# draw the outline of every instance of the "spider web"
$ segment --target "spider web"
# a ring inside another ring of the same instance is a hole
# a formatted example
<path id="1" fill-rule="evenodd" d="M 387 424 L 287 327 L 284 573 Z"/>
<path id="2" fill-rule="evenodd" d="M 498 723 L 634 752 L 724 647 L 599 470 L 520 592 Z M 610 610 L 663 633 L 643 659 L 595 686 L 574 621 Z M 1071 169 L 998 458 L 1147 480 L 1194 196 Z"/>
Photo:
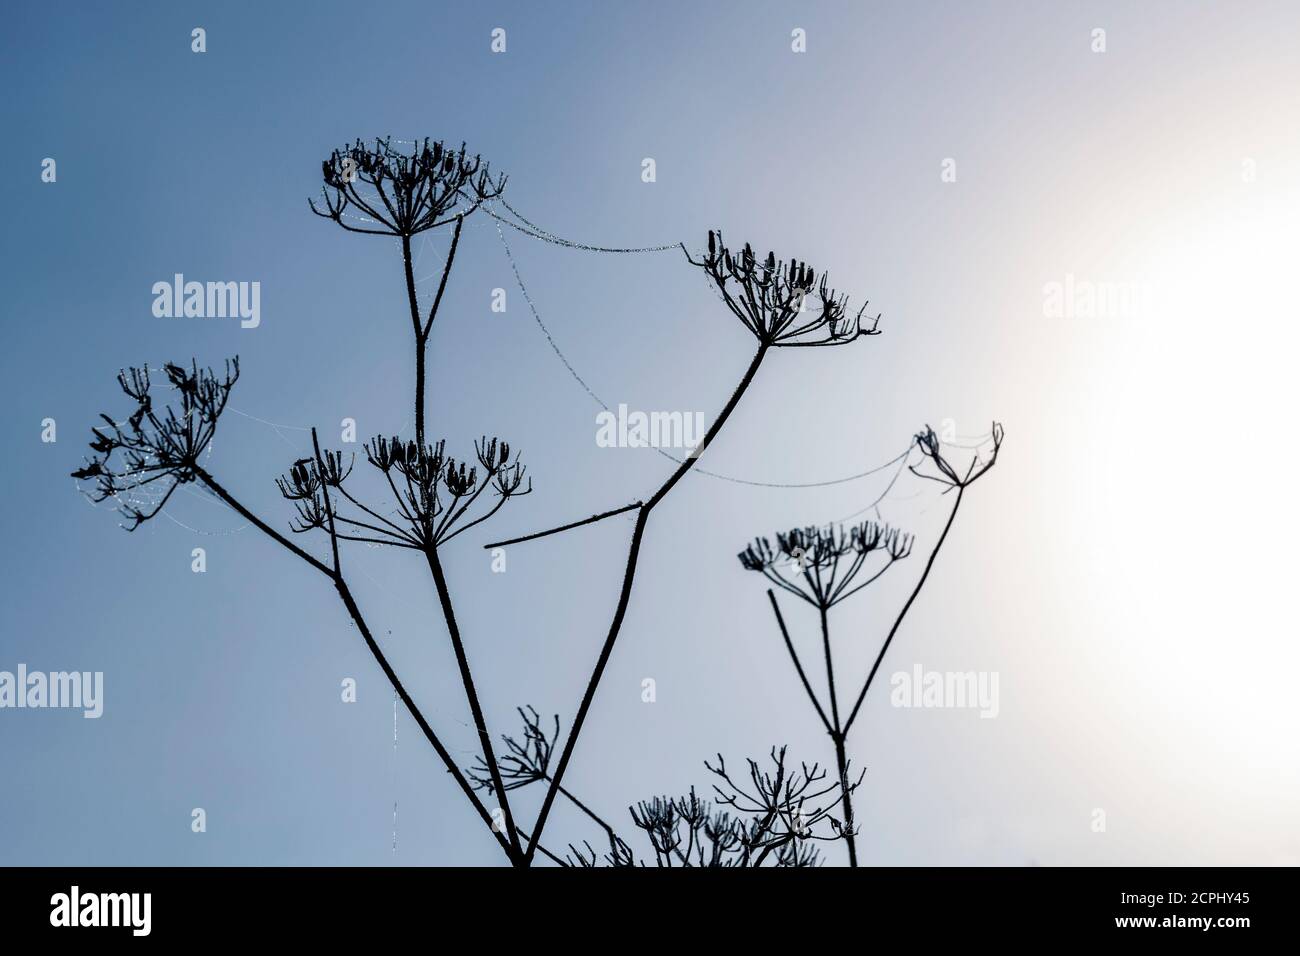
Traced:
<path id="1" fill-rule="evenodd" d="M 529 220 L 500 198 L 481 207 L 492 219 L 509 266 L 533 318 L 551 348 L 576 384 L 601 407 L 609 408 L 570 361 L 543 320 L 519 270 L 518 265 L 501 226 L 506 225 L 535 241 L 587 252 L 622 254 L 650 254 L 682 248 L 679 243 L 631 247 L 608 247 L 563 238 Z M 915 445 L 914 439 L 896 456 L 858 473 L 824 480 L 800 482 L 774 482 L 720 473 L 696 467 L 690 473 L 707 478 L 756 487 L 787 489 L 811 489 L 847 483 L 892 470 L 891 478 L 877 497 L 858 510 L 831 523 L 838 523 L 872 511 L 880 518 L 880 505 L 890 498 L 895 485 L 911 460 Z M 152 513 L 173 489 L 169 482 L 140 483 L 112 494 L 111 499 L 118 508 Z M 304 437 L 311 432 L 310 426 L 277 422 L 227 404 L 225 411 L 273 431 L 299 458 L 309 453 Z M 422 276 L 421 269 L 429 253 L 438 247 L 427 232 L 420 234 L 412 264 L 417 290 L 441 280 L 441 264 Z M 227 536 L 241 533 L 251 526 L 246 522 L 234 528 L 216 530 L 197 528 L 177 517 L 166 504 L 156 513 L 187 532 L 202 536 Z M 215 493 L 189 482 L 175 491 L 227 509 Z M 989 436 L 960 436 L 945 445 L 962 448 L 979 448 L 988 443 Z M 75 479 L 78 490 L 93 506 L 107 502 L 95 502 L 81 482 Z M 204 461 L 211 459 L 216 441 L 215 436 L 203 452 Z M 401 435 L 412 422 L 408 417 L 397 431 Z M 660 449 L 654 449 L 677 464 L 680 460 Z M 488 224 L 467 223 L 482 228 Z M 162 387 L 174 390 L 168 383 Z M 365 217 L 353 216 L 361 222 Z"/>

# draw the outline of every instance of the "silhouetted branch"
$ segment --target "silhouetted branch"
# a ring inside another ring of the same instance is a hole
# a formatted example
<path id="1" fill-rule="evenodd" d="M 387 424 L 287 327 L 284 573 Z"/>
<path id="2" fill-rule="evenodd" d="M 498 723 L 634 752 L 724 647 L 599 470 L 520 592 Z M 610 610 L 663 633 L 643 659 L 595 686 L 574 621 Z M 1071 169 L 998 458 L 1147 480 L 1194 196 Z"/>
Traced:
<path id="1" fill-rule="evenodd" d="M 762 769 L 755 760 L 748 760 L 749 782 L 733 781 L 720 755 L 716 767 L 706 762 L 706 766 L 716 778 L 713 801 L 701 798 L 694 788 L 679 797 L 657 796 L 637 802 L 627 809 L 635 828 L 641 832 L 650 849 L 650 859 L 641 862 L 628 844 L 611 836 L 611 851 L 602 857 L 589 841 L 570 843 L 564 865 L 582 867 L 651 865 L 663 868 L 732 867 L 800 867 L 820 865 L 817 843 L 842 839 L 843 823 L 832 813 L 846 795 L 839 782 L 824 783 L 827 774 L 816 766 L 801 765 L 797 770 L 786 767 L 786 747 L 770 751 L 771 769 Z M 859 787 L 863 774 L 848 789 Z"/>
<path id="2" fill-rule="evenodd" d="M 643 502 L 638 501 L 622 507 L 591 516 L 591 517 L 546 530 L 506 540 L 488 543 L 482 546 L 486 549 L 501 547 L 533 540 L 569 530 L 643 507 Z"/>
<path id="3" fill-rule="evenodd" d="M 800 680 L 822 723 L 827 732 L 833 735 L 834 731 L 807 677 L 792 641 L 777 602 L 775 594 L 770 588 L 767 592 L 783 639 Z"/>
<path id="4" fill-rule="evenodd" d="M 551 782 L 549 771 L 551 758 L 560 730 L 559 715 L 554 715 L 554 731 L 549 735 L 542 729 L 539 716 L 533 707 L 516 708 L 523 722 L 522 739 L 507 735 L 501 735 L 506 750 L 499 760 L 496 775 L 483 757 L 476 758 L 475 766 L 467 773 L 475 787 L 491 793 L 519 789 L 541 781 Z M 610 843 L 610 857 L 618 860 L 631 852 L 614 829 L 585 803 L 561 786 L 557 790 L 580 811 L 604 830 Z"/>
<path id="5" fill-rule="evenodd" d="M 760 270 L 748 245 L 737 258 L 722 244 L 720 234 L 709 233 L 709 253 L 702 262 L 688 261 L 702 268 L 713 279 L 729 308 L 760 341 L 757 351 L 726 404 L 695 449 L 639 509 L 630 542 L 624 576 L 614 614 L 535 825 L 535 838 L 540 837 L 625 617 L 646 526 L 655 507 L 699 460 L 727 421 L 753 381 L 769 349 L 786 344 L 805 333 L 825 331 L 821 344 L 840 344 L 870 333 L 860 329 L 857 320 L 850 324 L 843 323 L 844 301 L 829 289 L 824 273 L 819 279 L 811 269 L 800 263 L 778 268 L 771 253 L 767 265 Z M 816 283 L 823 302 L 823 313 L 817 320 L 796 329 L 791 328 L 802 301 Z M 730 295 L 728 281 L 737 281 L 747 304 L 741 308 Z"/>
<path id="6" fill-rule="evenodd" d="M 930 427 L 918 435 L 918 446 L 957 492 L 952 510 L 916 584 L 892 625 L 867 677 L 845 724 L 845 733 L 853 723 L 865 699 L 874 678 L 894 637 L 923 586 L 945 541 L 954 521 L 966 488 L 992 468 L 996 462 L 1003 438 L 1003 427 L 995 421 L 991 432 L 993 450 L 986 460 L 977 452 L 963 477 L 959 478 L 957 470 L 944 456 L 941 443 Z"/>
<path id="7" fill-rule="evenodd" d="M 865 305 L 850 318 L 846 297 L 831 289 L 826 277 L 800 261 L 758 260 L 748 245 L 734 255 L 712 231 L 705 257 L 687 261 L 705 271 L 727 306 L 759 342 L 747 367 L 699 444 L 646 499 L 555 528 L 490 544 L 488 548 L 538 539 L 628 512 L 636 515 L 612 620 L 559 755 L 559 717 L 548 735 L 531 707 L 525 712 L 522 738 L 507 737 L 500 757 L 492 745 L 439 548 L 495 516 L 508 500 L 531 493 L 531 479 L 506 442 L 485 436 L 475 444 L 475 460 L 458 460 L 447 454 L 444 441 L 425 441 L 426 347 L 445 294 L 466 217 L 504 191 L 505 176 L 493 176 L 481 158 L 427 139 L 402 149 L 386 138 L 336 149 L 322 165 L 322 195 L 309 208 L 347 231 L 399 239 L 415 351 L 415 441 L 375 436 L 364 449 L 386 503 L 375 503 L 357 485 L 355 456 L 322 448 L 313 428 L 311 456 L 295 459 L 275 485 L 294 513 L 286 536 L 246 508 L 200 464 L 239 372 L 238 360 L 227 363 L 225 374 L 168 364 L 163 369 L 178 398 L 172 405 L 156 409 L 147 366 L 122 372 L 118 382 L 136 407 L 122 424 L 107 418 L 93 432 L 92 455 L 74 477 L 93 482 L 93 499 L 115 498 L 133 529 L 161 513 L 178 486 L 197 481 L 287 551 L 328 577 L 373 656 L 474 809 L 514 866 L 528 866 L 538 851 L 558 865 L 595 865 L 601 858 L 589 843 L 571 844 L 565 858 L 542 845 L 543 829 L 560 795 L 608 837 L 610 866 L 635 865 L 635 855 L 613 828 L 562 782 L 626 615 L 649 516 L 700 458 L 733 414 L 771 348 L 837 346 L 878 331 L 861 327 Z M 811 841 L 852 836 L 851 792 L 841 752 L 839 782 L 823 784 L 824 770 L 787 770 L 784 751 L 772 751 L 775 770 L 760 772 L 752 760 L 748 789 L 733 787 L 719 758 L 718 809 L 695 795 L 644 801 L 632 809 L 633 824 L 647 835 L 658 865 L 812 865 L 818 858 Z M 369 629 L 343 572 L 344 550 L 354 542 L 422 552 L 433 582 L 481 750 L 471 771 L 461 771 L 409 696 Z M 883 574 L 859 578 L 868 555 L 881 551 L 891 562 L 906 555 L 911 539 L 866 523 L 844 535 L 799 528 L 777 546 L 788 550 L 808 545 L 826 561 L 802 568 L 802 580 L 787 580 L 774 565 L 759 568 L 774 585 L 818 602 L 824 611 Z M 441 276 L 427 314 L 420 309 L 412 256 L 412 237 L 448 225 L 453 226 Z M 515 823 L 507 793 L 540 781 L 546 795 L 531 833 Z M 842 741 L 827 644 L 832 711 L 829 720 L 815 699 L 772 594 L 773 608 L 801 678 L 826 726 Z M 328 557 L 319 559 L 290 538 L 317 531 L 327 536 Z M 506 825 L 499 830 L 478 791 L 494 794 L 501 802 Z M 833 835 L 810 835 L 806 814 L 830 827 Z M 973 483 L 993 461 L 961 478 Z M 828 814 L 843 801 L 845 822 Z M 812 298 L 821 306 L 810 314 L 805 301 Z"/>
<path id="8" fill-rule="evenodd" d="M 322 209 L 309 199 L 310 209 L 320 217 L 331 219 L 347 231 L 400 238 L 409 311 L 416 347 L 415 426 L 417 445 L 425 443 L 425 371 L 427 342 L 447 284 L 465 217 L 477 210 L 482 203 L 502 196 L 506 181 L 504 174 L 494 178 L 479 155 L 470 156 L 463 143 L 458 150 L 427 138 L 405 150 L 383 137 L 370 146 L 359 139 L 349 146 L 333 151 L 322 165 Z M 453 222 L 455 224 L 441 279 L 426 320 L 422 318 L 415 282 L 411 242 L 414 236 Z M 351 208 L 365 214 L 359 220 L 348 212 Z M 368 227 L 353 226 L 348 220 L 368 222 Z"/>
<path id="9" fill-rule="evenodd" d="M 849 785 L 848 736 L 872 682 L 897 631 L 923 585 L 951 527 L 966 488 L 995 465 L 1003 436 L 1001 425 L 994 423 L 991 435 L 992 449 L 987 458 L 979 451 L 964 470 L 950 463 L 936 434 L 928 426 L 914 441 L 939 475 L 926 474 L 911 466 L 913 473 L 945 485 L 945 492 L 956 490 L 955 504 L 916 584 L 889 631 L 846 720 L 841 721 L 829 620 L 829 610 L 876 581 L 893 563 L 911 554 L 913 538 L 889 526 L 868 521 L 852 527 L 798 528 L 775 536 L 775 545 L 768 538 L 757 538 L 738 555 L 744 569 L 761 573 L 768 581 L 817 608 L 822 642 L 830 709 L 828 716 L 807 677 L 771 587 L 767 592 L 783 639 L 803 687 L 834 744 L 844 807 L 844 821 L 836 830 L 845 839 L 851 867 L 858 864 L 851 794 L 856 787 Z M 884 566 L 861 579 L 867 555 L 878 552 L 885 556 Z M 782 567 L 791 570 L 790 578 L 781 573 Z"/>

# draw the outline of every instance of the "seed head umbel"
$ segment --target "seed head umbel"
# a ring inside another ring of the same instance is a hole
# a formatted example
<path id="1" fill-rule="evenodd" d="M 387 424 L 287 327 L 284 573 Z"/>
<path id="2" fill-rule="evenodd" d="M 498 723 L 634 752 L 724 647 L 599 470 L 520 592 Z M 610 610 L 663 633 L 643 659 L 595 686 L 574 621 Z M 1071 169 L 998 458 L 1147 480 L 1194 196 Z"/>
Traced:
<path id="1" fill-rule="evenodd" d="M 748 242 L 734 254 L 724 243 L 720 231 L 709 231 L 706 253 L 697 262 L 683 246 L 688 262 L 703 270 L 728 308 L 763 345 L 769 347 L 821 347 L 847 344 L 862 336 L 878 334 L 878 315 L 871 319 L 870 329 L 864 326 L 865 302 L 851 318 L 848 311 L 848 297 L 832 289 L 826 276 L 801 260 L 778 261 L 773 251 L 760 260 Z"/>
<path id="2" fill-rule="evenodd" d="M 821 609 L 829 609 L 874 581 L 895 562 L 909 556 L 912 547 L 913 537 L 889 525 L 864 520 L 856 525 L 808 526 L 777 533 L 774 542 L 765 537 L 756 538 L 738 556 L 743 569 L 759 572 L 774 585 Z"/>
<path id="3" fill-rule="evenodd" d="M 1003 439 L 1004 432 L 1001 423 L 993 422 L 989 434 L 984 442 L 974 450 L 964 468 L 959 464 L 954 464 L 950 457 L 951 453 L 931 427 L 927 426 L 916 435 L 915 441 L 923 456 L 922 462 L 908 468 L 915 475 L 945 485 L 944 495 L 955 489 L 963 489 L 971 485 L 989 471 L 996 463 Z M 924 470 L 920 469 L 928 464 L 930 468 Z"/>
<path id="4" fill-rule="evenodd" d="M 189 367 L 168 362 L 162 369 L 173 394 L 160 406 L 156 403 L 149 365 L 121 370 L 117 378 L 121 389 L 135 405 L 124 421 L 119 422 L 102 414 L 103 424 L 92 429 L 91 453 L 83 466 L 71 473 L 74 478 L 93 482 L 89 495 L 96 503 L 113 497 L 127 522 L 126 528 L 132 531 L 161 512 L 177 487 L 197 479 L 200 456 L 208 449 L 239 373 L 238 357 L 226 361 L 223 376 L 208 368 L 201 369 L 193 361 Z"/>
<path id="5" fill-rule="evenodd" d="M 493 176 L 481 156 L 469 154 L 463 142 L 458 150 L 427 138 L 404 147 L 389 138 L 380 138 L 371 145 L 359 140 L 333 152 L 322 164 L 322 204 L 309 200 L 311 211 L 351 232 L 408 238 L 473 213 L 482 203 L 502 195 L 507 180 L 504 175 Z"/>

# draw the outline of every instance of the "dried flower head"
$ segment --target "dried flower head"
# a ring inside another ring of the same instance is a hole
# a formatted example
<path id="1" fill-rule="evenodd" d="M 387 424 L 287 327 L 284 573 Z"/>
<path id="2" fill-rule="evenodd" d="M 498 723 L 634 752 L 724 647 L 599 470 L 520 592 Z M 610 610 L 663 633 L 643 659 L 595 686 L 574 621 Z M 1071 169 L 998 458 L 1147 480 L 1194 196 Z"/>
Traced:
<path id="1" fill-rule="evenodd" d="M 506 181 L 504 174 L 494 178 L 479 155 L 469 156 L 463 143 L 458 150 L 428 139 L 412 144 L 409 152 L 394 146 L 391 138 L 382 138 L 370 146 L 359 140 L 344 148 L 334 150 L 323 164 L 323 211 L 309 200 L 312 211 L 352 232 L 410 237 L 471 213 L 481 204 L 502 194 Z M 349 209 L 355 209 L 358 215 L 347 215 Z"/>
<path id="2" fill-rule="evenodd" d="M 379 436 L 365 444 L 366 460 L 384 475 L 395 502 L 400 521 L 395 521 L 365 506 L 344 491 L 348 502 L 363 509 L 369 517 L 364 523 L 356 518 L 343 518 L 347 522 L 382 536 L 377 542 L 416 548 L 435 547 L 491 517 L 509 499 L 531 493 L 531 480 L 525 484 L 526 470 L 516 456 L 512 461 L 510 444 L 499 439 L 484 437 L 475 442 L 476 465 L 447 456 L 444 441 L 426 444 Z M 497 502 L 475 518 L 468 513 L 490 487 Z M 384 527 L 377 527 L 369 519 L 377 519 Z"/>
<path id="3" fill-rule="evenodd" d="M 847 344 L 860 336 L 878 334 L 878 314 L 869 329 L 861 327 L 866 302 L 852 318 L 848 318 L 848 298 L 830 287 L 825 273 L 820 274 L 802 261 L 779 262 L 771 251 L 761 262 L 747 242 L 739 253 L 734 253 L 724 245 L 720 231 L 709 231 L 706 255 L 697 261 L 686 252 L 688 261 L 704 270 L 730 311 L 748 328 L 763 345 L 773 347 L 809 347 Z"/>
<path id="4" fill-rule="evenodd" d="M 938 472 L 938 476 L 920 471 L 917 466 L 908 466 L 914 475 L 946 485 L 944 494 L 954 489 L 963 489 L 974 483 L 995 465 L 1003 439 L 1003 426 L 995 421 L 984 444 L 976 448 L 964 470 L 950 461 L 941 440 L 931 427 L 927 426 L 922 432 L 918 433 L 915 440 L 924 457 L 922 465 L 928 460 Z"/>
<path id="5" fill-rule="evenodd" d="M 760 572 L 775 585 L 822 609 L 828 609 L 874 581 L 896 561 L 909 556 L 913 537 L 891 526 L 871 521 L 864 521 L 852 526 L 803 527 L 776 534 L 774 544 L 767 538 L 757 538 L 737 556 L 745 569 Z M 884 559 L 883 565 L 866 579 L 855 584 L 871 555 L 878 552 Z"/>
<path id="6" fill-rule="evenodd" d="M 827 773 L 815 764 L 795 770 L 786 767 L 786 747 L 771 749 L 771 769 L 762 769 L 756 761 L 748 759 L 749 779 L 746 784 L 733 781 L 720 754 L 716 766 L 706 762 L 706 767 L 720 782 L 714 784 L 715 800 L 700 799 L 693 787 L 684 797 L 655 796 L 629 807 L 633 825 L 644 833 L 653 855 L 653 864 L 662 867 L 708 867 L 817 866 L 821 859 L 815 844 L 843 839 L 844 825 L 831 812 L 843 802 L 845 790 L 838 781 L 826 783 Z M 596 865 L 595 855 L 590 855 L 578 865 Z M 861 783 L 862 775 L 846 789 L 851 793 Z"/>
<path id="7" fill-rule="evenodd" d="M 340 489 L 352 471 L 354 456 L 344 465 L 342 451 L 325 451 L 317 458 L 305 458 L 297 460 L 286 474 L 275 481 L 283 497 L 293 503 L 298 514 L 298 523 L 290 526 L 292 530 L 298 533 L 327 528 L 330 511 L 325 496 L 328 488 Z"/>
<path id="8" fill-rule="evenodd" d="M 506 749 L 498 759 L 498 767 L 505 791 L 514 790 L 548 778 L 551 759 L 560 730 L 559 714 L 554 715 L 554 728 L 549 737 L 541 725 L 539 714 L 532 706 L 516 708 L 523 722 L 522 739 L 503 734 L 502 738 Z M 489 767 L 481 755 L 476 758 L 475 767 L 466 773 L 475 787 L 490 794 L 495 791 Z"/>
<path id="9" fill-rule="evenodd" d="M 731 778 L 722 757 L 704 766 L 715 776 L 713 801 L 701 798 L 693 787 L 684 797 L 655 796 L 628 807 L 633 826 L 644 833 L 657 867 L 699 867 L 811 866 L 820 863 L 815 843 L 844 839 L 846 825 L 832 813 L 860 784 L 864 774 L 851 783 L 846 770 L 843 780 L 827 781 L 828 774 L 816 765 L 788 768 L 785 747 L 770 751 L 771 767 L 763 768 L 754 760 L 747 761 L 749 780 L 740 784 Z M 522 737 L 503 736 L 505 749 L 497 759 L 497 780 L 482 757 L 467 774 L 475 789 L 495 794 L 498 786 L 507 792 L 552 779 L 551 761 L 561 726 L 557 715 L 550 734 L 543 726 L 535 708 L 518 708 L 523 724 Z M 582 867 L 639 865 L 635 852 L 610 823 L 566 789 L 563 793 L 577 810 L 602 830 L 609 849 L 602 854 L 585 839 L 580 847 L 570 842 L 565 859 L 546 854 L 561 865 Z"/>
<path id="10" fill-rule="evenodd" d="M 119 372 L 118 381 L 123 391 L 137 406 L 123 423 L 102 415 L 105 424 L 92 429 L 91 455 L 71 476 L 95 482 L 90 496 L 96 503 L 114 497 L 131 531 L 160 512 L 178 486 L 196 480 L 200 455 L 208 448 L 239 372 L 238 357 L 227 361 L 223 378 L 210 369 L 199 369 L 193 361 L 190 368 L 168 362 L 162 370 L 178 399 L 160 408 L 155 405 L 149 366 L 133 367 Z"/>

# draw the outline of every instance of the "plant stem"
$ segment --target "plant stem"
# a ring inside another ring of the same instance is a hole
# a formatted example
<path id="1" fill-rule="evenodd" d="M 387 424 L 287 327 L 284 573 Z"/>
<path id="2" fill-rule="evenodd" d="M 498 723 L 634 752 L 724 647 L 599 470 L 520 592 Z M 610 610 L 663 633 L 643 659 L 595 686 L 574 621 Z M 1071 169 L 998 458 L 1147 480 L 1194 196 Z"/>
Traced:
<path id="1" fill-rule="evenodd" d="M 835 745 L 837 765 L 844 807 L 845 821 L 845 837 L 849 855 L 850 867 L 856 868 L 858 864 L 856 845 L 856 835 L 854 829 L 854 818 L 851 799 L 851 794 L 848 781 L 848 763 L 846 751 L 846 735 L 842 733 L 832 734 Z"/>
<path id="2" fill-rule="evenodd" d="M 196 466 L 195 471 L 199 479 L 205 483 L 220 499 L 231 507 L 244 518 L 264 533 L 316 569 L 329 576 L 333 576 L 332 569 L 287 539 L 246 508 L 237 500 L 206 471 Z"/>
<path id="3" fill-rule="evenodd" d="M 835 735 L 840 735 L 841 731 L 834 675 L 833 658 L 830 641 L 828 621 L 828 608 L 824 604 L 819 607 L 820 628 L 823 640 L 824 654 L 833 729 Z"/>
<path id="4" fill-rule="evenodd" d="M 860 693 L 845 725 L 845 734 L 853 723 L 864 701 L 871 684 L 890 645 L 901 624 L 924 584 L 952 526 L 964 494 L 965 486 L 958 485 L 954 504 L 943 530 L 928 559 L 922 574 L 891 628 Z"/>
<path id="5" fill-rule="evenodd" d="M 455 220 L 455 224 L 448 254 L 445 261 L 439 285 L 427 320 L 422 331 L 422 335 L 425 339 L 429 336 L 443 297 L 456 252 L 463 224 L 463 215 L 458 215 Z"/>
<path id="6" fill-rule="evenodd" d="M 610 842 L 611 850 L 611 855 L 616 855 L 620 847 L 626 848 L 627 844 L 617 835 L 614 828 L 568 790 L 562 786 L 558 788 L 560 794 L 567 798 L 576 808 L 592 820 L 605 831 Z M 552 778 L 548 775 L 542 778 L 549 782 Z"/>
<path id="7" fill-rule="evenodd" d="M 505 788 L 503 784 L 480 703 L 455 615 L 450 593 L 441 563 L 434 544 L 424 550 L 435 585 L 455 654 L 461 679 L 486 763 L 489 769 L 494 790 L 500 799 L 511 846 L 510 858 L 513 865 L 520 865 L 523 861 L 523 854 Z"/>
<path id="8" fill-rule="evenodd" d="M 653 509 L 695 464 L 725 423 L 752 382 L 770 346 L 762 343 L 725 406 L 698 446 L 696 456 L 688 456 L 652 497 L 639 509 L 629 548 L 625 571 L 612 621 L 594 667 L 540 811 L 526 853 L 525 862 L 530 864 L 587 715 L 620 631 L 629 602 L 646 525 Z"/>
<path id="9" fill-rule="evenodd" d="M 401 239 L 405 280 L 416 345 L 415 423 L 416 437 L 417 444 L 423 446 L 425 426 L 424 417 L 425 365 L 427 337 L 423 332 L 420 315 L 412 261 L 410 236 L 403 234 Z"/>
<path id="10" fill-rule="evenodd" d="M 412 716 L 478 814 L 511 861 L 515 862 L 515 848 L 496 828 L 490 813 L 478 797 L 449 752 L 439 739 L 413 701 L 379 647 L 364 620 L 345 582 L 340 576 L 335 582 L 336 588 L 369 649 Z"/>
<path id="11" fill-rule="evenodd" d="M 848 850 L 850 866 L 856 868 L 858 864 L 851 797 L 848 784 L 848 763 L 846 751 L 847 731 L 841 727 L 835 685 L 833 658 L 830 640 L 827 605 L 823 604 L 818 608 L 822 635 L 830 703 L 832 715 L 831 719 L 832 727 L 831 736 L 835 746 L 837 766 L 845 813 L 844 834 Z"/>
<path id="12" fill-rule="evenodd" d="M 372 634 L 343 576 L 289 541 L 250 511 L 227 491 L 206 471 L 197 468 L 196 475 L 221 499 L 252 524 L 288 550 L 330 578 L 344 605 L 374 658 L 417 724 L 476 811 L 493 833 L 494 837 L 509 857 L 514 860 L 514 847 L 494 828 L 491 816 L 474 791 L 450 753 L 442 743 L 400 681 Z"/>
<path id="13" fill-rule="evenodd" d="M 812 703 L 828 734 L 833 734 L 832 726 L 825 713 L 807 677 L 790 637 L 773 590 L 769 588 L 767 592 L 783 638 L 797 673 Z"/>
<path id="14" fill-rule="evenodd" d="M 511 539 L 484 544 L 485 549 L 503 547 L 536 539 L 569 530 L 643 507 L 643 502 L 638 501 L 631 504 L 595 515 L 557 527 Z"/>

